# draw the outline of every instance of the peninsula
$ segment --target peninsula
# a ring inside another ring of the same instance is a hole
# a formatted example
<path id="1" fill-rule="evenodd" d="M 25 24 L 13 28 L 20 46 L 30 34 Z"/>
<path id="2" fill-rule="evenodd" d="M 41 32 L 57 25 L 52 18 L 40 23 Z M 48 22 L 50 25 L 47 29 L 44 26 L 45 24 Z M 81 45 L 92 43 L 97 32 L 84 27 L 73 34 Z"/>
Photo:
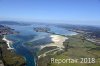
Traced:
<path id="1" fill-rule="evenodd" d="M 11 41 L 7 39 L 6 40 L 6 35 L 10 34 L 14 34 L 15 32 L 10 28 L 6 26 L 0 25 L 0 63 L 1 61 L 0 66 L 21 66 L 25 65 L 25 60 L 22 56 L 18 55 L 14 52 L 14 48 L 11 47 L 12 41 Z"/>

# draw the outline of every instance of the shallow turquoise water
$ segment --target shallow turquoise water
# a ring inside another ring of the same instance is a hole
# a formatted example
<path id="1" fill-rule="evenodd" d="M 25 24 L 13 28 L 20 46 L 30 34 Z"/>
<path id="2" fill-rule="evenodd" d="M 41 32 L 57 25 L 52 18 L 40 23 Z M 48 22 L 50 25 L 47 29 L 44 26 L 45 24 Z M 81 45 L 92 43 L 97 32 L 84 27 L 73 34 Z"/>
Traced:
<path id="1" fill-rule="evenodd" d="M 35 27 L 35 25 L 27 26 L 22 26 L 14 25 L 10 25 L 11 28 L 15 29 L 15 31 L 19 31 L 20 33 L 16 35 L 8 35 L 8 39 L 12 40 L 14 42 L 13 45 L 14 48 L 16 53 L 22 55 L 26 60 L 27 65 L 25 66 L 35 66 L 35 60 L 34 60 L 36 56 L 35 57 L 36 53 L 35 55 L 36 50 L 35 49 L 31 49 L 31 50 L 30 52 L 30 48 L 28 46 L 22 45 L 25 43 L 32 40 L 34 45 L 34 46 L 38 46 L 40 44 L 47 44 L 47 42 L 52 42 L 50 40 L 50 36 L 49 38 L 50 34 L 41 32 L 38 32 L 38 33 L 33 30 L 33 27 Z M 51 32 L 55 32 L 56 34 L 65 35 L 71 35 L 75 33 L 70 31 L 69 31 L 62 28 L 52 26 L 48 26 L 51 28 Z M 34 53 L 32 52 L 31 51 L 34 51 Z M 32 48 L 34 48 L 33 46 Z"/>

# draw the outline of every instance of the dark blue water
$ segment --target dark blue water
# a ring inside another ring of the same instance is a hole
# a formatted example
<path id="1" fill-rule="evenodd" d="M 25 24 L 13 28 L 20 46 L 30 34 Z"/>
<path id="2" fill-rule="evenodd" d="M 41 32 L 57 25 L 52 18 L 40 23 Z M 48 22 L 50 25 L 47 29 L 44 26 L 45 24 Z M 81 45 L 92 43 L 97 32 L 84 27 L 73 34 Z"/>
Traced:
<path id="1" fill-rule="evenodd" d="M 27 49 L 29 48 L 24 47 L 23 44 L 28 41 L 32 39 L 36 36 L 38 35 L 34 32 L 33 31 L 31 26 L 9 26 L 11 27 L 15 29 L 15 30 L 20 32 L 20 34 L 14 35 L 8 35 L 8 39 L 12 40 L 14 42 L 13 45 L 14 48 L 16 53 L 24 57 L 26 61 L 26 65 L 27 64 L 26 66 L 37 66 L 35 64 L 35 59 L 34 61 L 35 57 L 34 55 L 36 54 L 34 54 Z"/>
<path id="2" fill-rule="evenodd" d="M 26 48 L 21 45 L 21 42 L 19 42 L 15 44 L 12 46 L 16 49 L 16 53 L 21 55 L 25 57 L 27 64 L 27 66 L 35 66 L 34 57 L 30 51 Z M 27 59 L 28 59 L 28 60 L 27 61 Z"/>
<path id="3" fill-rule="evenodd" d="M 27 65 L 25 66 L 37 66 L 35 64 L 35 60 L 34 60 L 36 56 L 34 55 L 37 55 L 31 52 L 31 51 L 35 51 L 33 50 L 30 51 L 28 47 L 29 46 L 25 46 L 24 43 L 25 43 L 32 40 L 34 45 L 35 47 L 35 45 L 39 45 L 40 43 L 44 44 L 44 41 L 46 45 L 46 42 L 50 42 L 50 36 L 49 38 L 50 34 L 46 33 L 44 33 L 40 32 L 40 34 L 38 31 L 38 33 L 33 30 L 33 26 L 34 27 L 38 25 L 24 26 L 12 25 L 14 26 L 10 25 L 11 28 L 16 29 L 14 30 L 21 32 L 19 34 L 15 35 L 8 35 L 8 39 L 12 40 L 14 42 L 13 45 L 14 48 L 16 53 L 23 56 L 25 58 Z M 57 27 L 49 26 L 51 29 L 51 31 L 56 33 L 57 34 L 65 35 L 72 34 L 73 33 L 74 35 L 74 32 L 68 31 L 62 28 Z M 43 38 L 44 37 L 46 38 Z"/>

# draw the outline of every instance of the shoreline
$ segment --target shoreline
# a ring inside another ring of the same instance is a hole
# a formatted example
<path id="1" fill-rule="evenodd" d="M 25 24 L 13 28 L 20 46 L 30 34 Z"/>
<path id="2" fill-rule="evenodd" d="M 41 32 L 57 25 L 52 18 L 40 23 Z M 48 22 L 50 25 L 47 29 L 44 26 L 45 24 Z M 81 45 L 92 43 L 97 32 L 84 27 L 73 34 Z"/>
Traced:
<path id="1" fill-rule="evenodd" d="M 4 36 L 2 40 L 4 40 L 6 43 L 8 47 L 7 49 L 9 50 L 13 49 L 15 49 L 10 46 L 12 43 L 12 41 L 8 40 L 4 34 Z"/>
<path id="2" fill-rule="evenodd" d="M 38 59 L 41 59 L 39 58 L 47 56 L 47 53 L 57 50 L 61 51 L 65 48 L 63 44 L 63 41 L 64 43 L 67 39 L 68 41 L 68 38 L 64 36 L 58 35 L 50 35 L 51 39 L 53 43 L 50 43 L 46 45 L 42 45 L 40 46 L 40 50 L 41 50 L 46 47 L 50 47 L 54 46 L 58 47 L 56 49 L 50 50 L 38 56 Z"/>
<path id="3" fill-rule="evenodd" d="M 68 38 L 60 35 L 50 35 L 51 39 L 53 42 L 54 43 L 50 43 L 46 45 L 40 45 L 40 49 L 42 49 L 46 47 L 56 46 L 61 49 L 65 48 L 64 47 L 63 42 L 66 40 L 68 40 Z"/>

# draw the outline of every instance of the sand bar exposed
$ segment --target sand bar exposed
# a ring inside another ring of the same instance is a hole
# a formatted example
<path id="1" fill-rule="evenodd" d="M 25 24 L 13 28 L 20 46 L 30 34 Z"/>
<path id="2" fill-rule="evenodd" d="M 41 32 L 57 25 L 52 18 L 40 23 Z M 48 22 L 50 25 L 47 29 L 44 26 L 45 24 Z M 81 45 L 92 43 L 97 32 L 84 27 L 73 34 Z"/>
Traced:
<path id="1" fill-rule="evenodd" d="M 5 35 L 2 40 L 6 41 L 8 48 L 7 47 L 8 50 L 15 49 L 11 47 L 10 44 L 12 44 L 12 41 L 11 41 L 5 38 L 7 37 Z"/>
<path id="2" fill-rule="evenodd" d="M 64 41 L 68 39 L 69 38 L 59 35 L 52 35 L 50 36 L 52 41 L 54 42 L 46 45 L 41 45 L 41 49 L 46 48 L 44 47 L 56 46 L 59 48 L 64 48 L 63 43 Z"/>

